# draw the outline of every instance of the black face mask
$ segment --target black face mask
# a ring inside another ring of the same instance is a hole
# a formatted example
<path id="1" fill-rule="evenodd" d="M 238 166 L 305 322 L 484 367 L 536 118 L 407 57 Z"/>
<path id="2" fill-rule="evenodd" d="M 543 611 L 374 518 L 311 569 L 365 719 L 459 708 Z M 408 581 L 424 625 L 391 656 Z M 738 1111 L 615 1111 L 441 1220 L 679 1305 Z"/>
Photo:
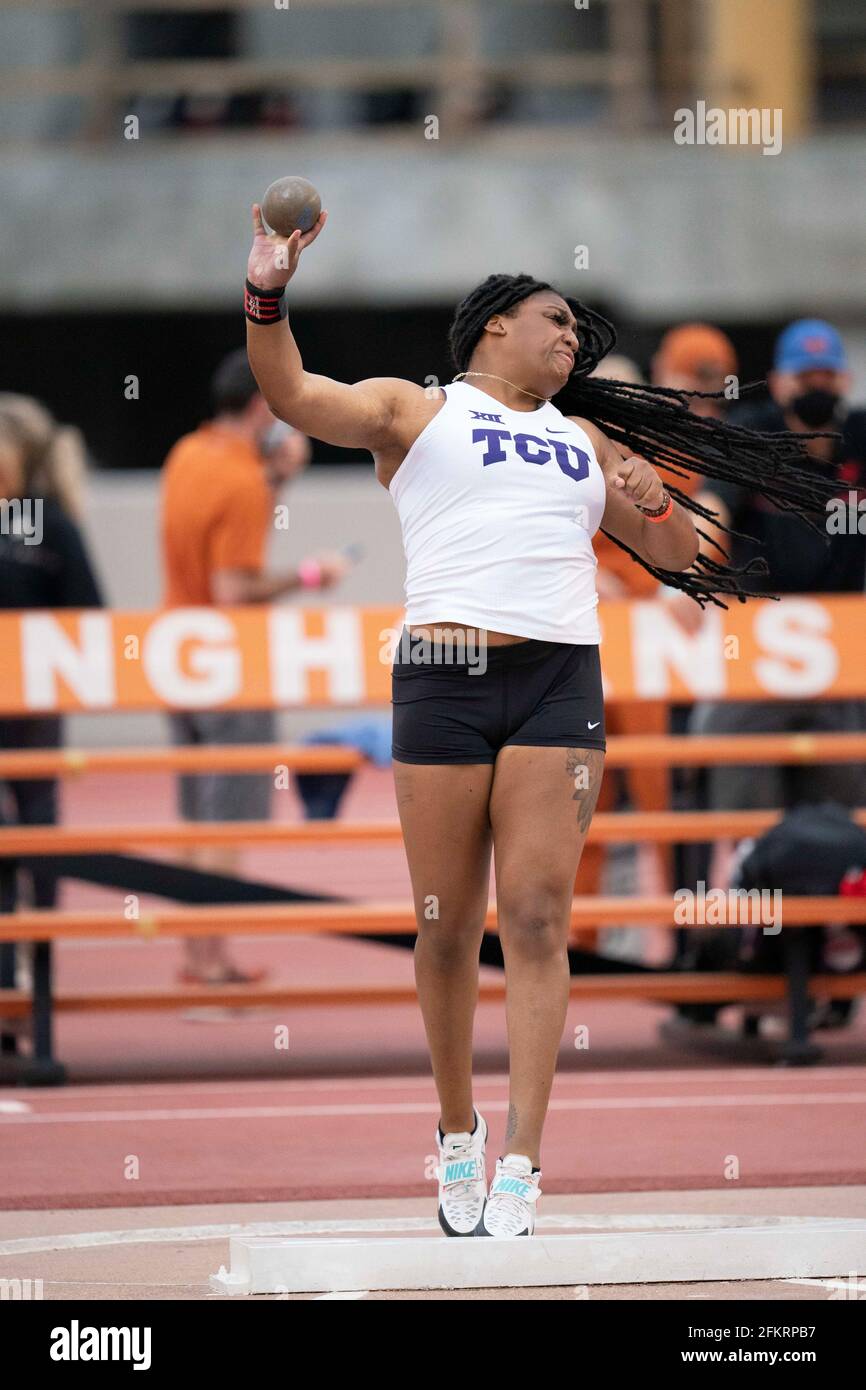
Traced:
<path id="1" fill-rule="evenodd" d="M 809 428 L 820 429 L 832 422 L 841 399 L 839 394 L 824 389 L 816 388 L 803 393 L 792 400 L 789 409 Z"/>

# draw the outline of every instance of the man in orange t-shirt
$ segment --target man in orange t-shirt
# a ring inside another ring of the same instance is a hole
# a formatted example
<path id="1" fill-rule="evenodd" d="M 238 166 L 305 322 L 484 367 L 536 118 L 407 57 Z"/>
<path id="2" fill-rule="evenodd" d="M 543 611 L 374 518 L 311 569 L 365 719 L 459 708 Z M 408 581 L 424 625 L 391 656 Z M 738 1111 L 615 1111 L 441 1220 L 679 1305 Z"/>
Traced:
<path id="1" fill-rule="evenodd" d="M 163 470 L 161 527 L 166 605 L 171 607 L 240 601 L 251 598 L 249 581 L 255 576 L 260 586 L 273 506 L 260 452 L 250 432 L 241 432 L 236 425 L 220 419 L 206 423 L 180 440 L 169 453 Z M 249 413 L 250 425 L 258 413 L 257 403 Z"/>
<path id="2" fill-rule="evenodd" d="M 277 486 L 302 471 L 309 459 L 309 441 L 274 420 L 250 369 L 244 348 L 224 359 L 212 382 L 214 418 L 180 440 L 171 450 L 163 467 L 160 502 L 165 604 L 169 606 L 230 605 L 270 601 L 302 588 L 329 588 L 343 577 L 350 565 L 342 555 L 330 553 L 306 558 L 297 569 L 271 575 L 264 568 Z M 269 774 L 206 773 L 179 777 L 179 808 L 182 818 L 193 821 L 263 820 L 269 818 L 273 777 Z M 174 742 L 183 745 L 270 743 L 277 737 L 274 710 L 217 709 L 173 711 L 170 717 Z M 186 939 L 185 982 L 240 983 L 258 978 L 240 971 L 229 961 L 224 937 Z M 198 867 L 233 875 L 239 864 L 237 848 L 199 847 L 188 859 Z"/>

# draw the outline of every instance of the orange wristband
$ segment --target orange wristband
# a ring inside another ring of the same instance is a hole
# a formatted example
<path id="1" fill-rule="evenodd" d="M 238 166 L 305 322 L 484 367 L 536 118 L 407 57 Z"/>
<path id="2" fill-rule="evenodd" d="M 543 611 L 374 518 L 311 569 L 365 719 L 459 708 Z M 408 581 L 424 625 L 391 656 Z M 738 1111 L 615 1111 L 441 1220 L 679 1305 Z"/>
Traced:
<path id="1" fill-rule="evenodd" d="M 673 500 L 669 494 L 665 494 L 667 497 L 667 503 L 662 510 L 655 514 L 651 514 L 642 508 L 638 508 L 649 522 L 660 523 L 666 521 L 672 514 L 674 505 Z"/>

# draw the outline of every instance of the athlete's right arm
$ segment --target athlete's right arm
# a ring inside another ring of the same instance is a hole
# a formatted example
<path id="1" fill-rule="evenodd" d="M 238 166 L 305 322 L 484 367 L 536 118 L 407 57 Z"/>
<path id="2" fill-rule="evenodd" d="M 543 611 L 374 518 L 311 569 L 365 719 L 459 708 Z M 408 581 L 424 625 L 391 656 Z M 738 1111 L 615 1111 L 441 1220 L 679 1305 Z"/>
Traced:
<path id="1" fill-rule="evenodd" d="M 247 320 L 247 347 L 250 364 L 260 388 L 274 414 L 301 431 L 332 445 L 374 451 L 396 442 L 395 428 L 401 405 L 422 388 L 398 378 L 374 378 L 351 385 L 306 371 L 286 318 L 274 323 L 260 326 Z M 305 235 L 297 231 L 288 238 L 266 233 L 259 205 L 253 205 L 254 239 L 248 263 L 248 280 L 260 289 L 277 289 L 287 284 L 294 274 L 302 251 L 320 234 L 328 215 L 323 211 L 314 227 Z"/>

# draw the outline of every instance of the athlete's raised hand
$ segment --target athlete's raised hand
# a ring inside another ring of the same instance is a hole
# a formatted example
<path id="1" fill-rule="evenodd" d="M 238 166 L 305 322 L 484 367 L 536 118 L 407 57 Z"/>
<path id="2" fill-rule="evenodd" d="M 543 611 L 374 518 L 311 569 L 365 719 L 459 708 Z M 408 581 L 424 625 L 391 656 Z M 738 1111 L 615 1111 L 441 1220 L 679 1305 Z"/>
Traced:
<path id="1" fill-rule="evenodd" d="M 301 253 L 314 241 L 323 228 L 327 219 L 327 212 L 322 211 L 314 226 L 306 234 L 297 229 L 289 238 L 265 230 L 260 204 L 254 204 L 252 208 L 253 222 L 253 241 L 248 261 L 247 278 L 254 285 L 263 289 L 279 289 L 286 285 L 296 271 Z"/>

